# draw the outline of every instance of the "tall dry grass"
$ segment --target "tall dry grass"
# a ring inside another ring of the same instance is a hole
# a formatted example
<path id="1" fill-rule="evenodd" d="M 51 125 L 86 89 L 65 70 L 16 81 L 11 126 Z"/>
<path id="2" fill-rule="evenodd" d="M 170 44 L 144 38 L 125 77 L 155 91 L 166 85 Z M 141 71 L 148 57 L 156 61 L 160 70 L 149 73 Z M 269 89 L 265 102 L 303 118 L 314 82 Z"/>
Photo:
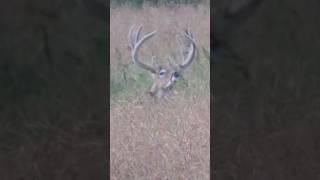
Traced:
<path id="1" fill-rule="evenodd" d="M 127 7 L 123 7 L 112 9 L 110 11 L 110 52 L 111 60 L 110 58 L 111 74 L 118 69 L 119 59 L 123 60 L 125 64 L 129 64 L 131 60 L 129 56 L 127 45 L 128 45 L 128 41 L 127 37 L 130 26 L 143 24 L 144 26 L 143 32 L 157 30 L 158 32 L 156 36 L 150 41 L 148 41 L 147 46 L 142 48 L 142 53 L 151 54 L 151 52 L 161 57 L 165 54 L 178 52 L 177 45 L 175 39 L 175 35 L 185 28 L 189 27 L 195 35 L 198 46 L 209 48 L 210 44 L 210 12 L 209 7 L 204 6 L 200 6 L 197 8 L 190 6 L 182 6 L 174 8 L 160 7 L 145 7 L 142 9 L 134 9 Z"/>
<path id="2" fill-rule="evenodd" d="M 209 179 L 209 166 L 210 134 L 209 128 L 210 114 L 209 73 L 210 75 L 209 62 L 199 50 L 198 57 L 189 69 L 185 72 L 183 81 L 175 87 L 175 93 L 168 101 L 155 103 L 145 93 L 151 85 L 151 79 L 148 74 L 134 65 L 131 61 L 130 54 L 127 48 L 127 35 L 130 25 L 145 24 L 144 32 L 156 29 L 159 33 L 142 48 L 141 56 L 146 62 L 152 53 L 163 59 L 168 55 L 178 57 L 178 51 L 174 36 L 185 27 L 189 27 L 195 35 L 198 47 L 208 48 L 210 43 L 209 36 L 209 7 L 200 6 L 196 8 L 189 6 L 181 6 L 176 8 L 156 7 L 149 7 L 145 6 L 142 10 L 125 7 L 111 9 L 110 22 L 110 64 L 111 80 L 110 137 L 111 179 Z"/>

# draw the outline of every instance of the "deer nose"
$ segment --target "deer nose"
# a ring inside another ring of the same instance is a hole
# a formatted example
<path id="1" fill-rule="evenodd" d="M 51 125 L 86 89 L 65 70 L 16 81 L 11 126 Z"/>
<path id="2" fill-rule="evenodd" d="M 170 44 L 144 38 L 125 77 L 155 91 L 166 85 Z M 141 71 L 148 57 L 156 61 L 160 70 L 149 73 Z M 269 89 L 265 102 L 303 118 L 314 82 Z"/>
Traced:
<path id="1" fill-rule="evenodd" d="M 173 75 L 173 77 L 178 78 L 180 76 L 178 72 L 174 72 Z"/>
<path id="2" fill-rule="evenodd" d="M 171 81 L 175 82 L 180 76 L 181 75 L 177 72 L 174 72 L 171 77 Z"/>

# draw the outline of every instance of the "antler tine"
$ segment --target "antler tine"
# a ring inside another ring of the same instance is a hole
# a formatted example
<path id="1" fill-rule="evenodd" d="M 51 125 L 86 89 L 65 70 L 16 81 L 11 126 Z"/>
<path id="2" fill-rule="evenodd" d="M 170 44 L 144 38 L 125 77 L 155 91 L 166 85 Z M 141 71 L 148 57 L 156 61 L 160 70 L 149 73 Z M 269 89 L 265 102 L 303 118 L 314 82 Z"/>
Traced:
<path id="1" fill-rule="evenodd" d="M 153 32 L 147 34 L 142 37 L 139 41 L 138 43 L 137 41 L 137 48 L 139 48 L 141 44 L 145 42 L 145 41 L 153 36 L 157 31 L 153 31 Z"/>
<path id="2" fill-rule="evenodd" d="M 137 30 L 137 31 L 135 35 L 135 42 L 138 42 L 141 30 L 143 26 L 141 25 L 140 25 Z"/>
<path id="3" fill-rule="evenodd" d="M 142 29 L 143 26 L 141 25 L 139 26 L 134 31 L 134 29 L 132 26 L 129 30 L 129 40 L 132 47 L 131 50 L 132 58 L 135 63 L 140 67 L 149 71 L 153 73 L 157 72 L 156 71 L 153 67 L 144 63 L 139 60 L 137 53 L 141 45 L 148 39 L 153 36 L 156 32 L 157 31 L 154 31 L 145 35 L 140 39 L 140 33 Z"/>
<path id="4" fill-rule="evenodd" d="M 134 26 L 131 26 L 129 30 L 128 36 L 128 40 L 131 48 L 132 51 L 134 47 L 134 42 L 132 38 L 132 33 Z"/>
<path id="5" fill-rule="evenodd" d="M 183 33 L 183 38 L 184 36 L 188 44 L 186 45 L 184 45 L 183 54 L 183 60 L 182 64 L 179 65 L 182 70 L 184 70 L 191 64 L 194 59 L 195 55 L 196 45 L 193 34 L 192 34 L 190 30 L 185 29 Z M 184 52 L 184 50 L 187 54 L 186 58 Z"/>
<path id="6" fill-rule="evenodd" d="M 182 59 L 184 59 L 184 54 L 183 43 L 180 36 L 177 35 L 176 38 L 177 41 L 180 49 L 180 54 Z"/>
<path id="7" fill-rule="evenodd" d="M 189 34 L 192 39 L 194 39 L 193 33 L 189 30 Z"/>
<path id="8" fill-rule="evenodd" d="M 195 39 L 194 41 L 193 35 L 190 30 L 185 29 L 183 35 L 186 40 L 186 41 L 188 44 L 184 46 L 184 50 L 185 50 L 187 54 L 186 57 L 184 56 L 182 64 L 180 64 L 181 69 L 184 70 L 191 64 L 194 59 L 196 47 Z"/>
<path id="9" fill-rule="evenodd" d="M 184 36 L 186 36 L 189 40 L 193 41 L 194 44 L 195 42 L 194 37 L 192 33 L 190 32 L 192 31 L 186 30 L 185 29 Z"/>
<path id="10" fill-rule="evenodd" d="M 128 36 L 128 40 L 131 40 L 131 37 L 132 31 L 134 27 L 132 26 L 130 26 Z"/>

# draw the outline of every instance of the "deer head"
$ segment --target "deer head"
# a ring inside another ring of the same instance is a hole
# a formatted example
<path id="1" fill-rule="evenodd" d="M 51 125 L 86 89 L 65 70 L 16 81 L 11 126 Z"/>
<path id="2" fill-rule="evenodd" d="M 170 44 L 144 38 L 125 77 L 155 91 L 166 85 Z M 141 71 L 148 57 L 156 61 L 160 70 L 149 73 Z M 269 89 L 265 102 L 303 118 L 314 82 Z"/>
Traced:
<path id="1" fill-rule="evenodd" d="M 195 57 L 196 45 L 193 34 L 188 30 L 184 30 L 181 36 L 177 36 L 177 40 L 180 47 L 182 63 L 175 66 L 169 58 L 169 63 L 165 66 L 161 66 L 157 63 L 155 55 L 151 58 L 152 62 L 152 65 L 142 62 L 138 56 L 138 52 L 142 44 L 146 42 L 146 41 L 156 34 L 156 31 L 151 32 L 144 35 L 140 38 L 141 29 L 142 31 L 142 25 L 136 28 L 132 27 L 130 28 L 128 37 L 129 41 L 129 46 L 131 53 L 132 59 L 137 66 L 150 72 L 154 82 L 149 92 L 150 95 L 154 97 L 160 98 L 167 94 L 167 93 L 173 86 L 177 80 L 178 80 L 185 69 L 190 66 Z"/>

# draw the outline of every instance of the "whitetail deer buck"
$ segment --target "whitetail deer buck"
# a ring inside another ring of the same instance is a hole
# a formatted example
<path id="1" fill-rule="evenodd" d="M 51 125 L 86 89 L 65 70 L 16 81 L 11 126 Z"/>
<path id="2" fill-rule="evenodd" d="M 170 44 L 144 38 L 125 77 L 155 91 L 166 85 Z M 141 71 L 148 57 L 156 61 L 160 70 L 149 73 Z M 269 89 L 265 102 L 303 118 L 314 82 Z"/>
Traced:
<path id="1" fill-rule="evenodd" d="M 169 58 L 169 63 L 166 67 L 160 66 L 155 61 L 155 56 L 152 57 L 152 65 L 147 64 L 142 62 L 138 57 L 138 53 L 139 49 L 144 42 L 156 34 L 156 31 L 148 33 L 142 37 L 140 37 L 140 33 L 142 28 L 142 25 L 136 28 L 132 27 L 130 28 L 128 37 L 132 58 L 135 64 L 140 67 L 150 72 L 153 78 L 153 84 L 149 92 L 152 97 L 160 98 L 167 94 L 167 93 L 172 87 L 179 78 L 184 70 L 191 64 L 195 57 L 196 45 L 195 40 L 193 34 L 189 30 L 185 30 L 182 34 L 183 40 L 181 37 L 177 37 L 177 40 L 180 46 L 182 60 L 183 60 L 181 64 L 177 65 L 172 64 Z"/>

